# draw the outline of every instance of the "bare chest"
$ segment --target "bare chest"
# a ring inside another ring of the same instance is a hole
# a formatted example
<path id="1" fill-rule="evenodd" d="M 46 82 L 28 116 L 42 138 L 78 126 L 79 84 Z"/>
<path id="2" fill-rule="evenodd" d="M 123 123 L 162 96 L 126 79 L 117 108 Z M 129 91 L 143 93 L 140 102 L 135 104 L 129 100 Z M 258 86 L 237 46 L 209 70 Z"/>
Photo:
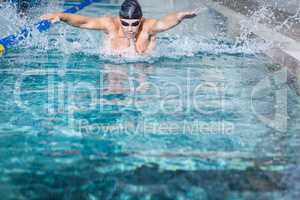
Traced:
<path id="1" fill-rule="evenodd" d="M 142 33 L 140 33 L 137 38 L 138 39 L 133 40 L 127 39 L 129 38 L 120 37 L 117 35 L 110 37 L 110 45 L 113 50 L 122 50 L 130 48 L 134 48 L 137 53 L 144 53 L 149 50 L 149 49 L 151 45 L 151 38 L 148 34 Z"/>

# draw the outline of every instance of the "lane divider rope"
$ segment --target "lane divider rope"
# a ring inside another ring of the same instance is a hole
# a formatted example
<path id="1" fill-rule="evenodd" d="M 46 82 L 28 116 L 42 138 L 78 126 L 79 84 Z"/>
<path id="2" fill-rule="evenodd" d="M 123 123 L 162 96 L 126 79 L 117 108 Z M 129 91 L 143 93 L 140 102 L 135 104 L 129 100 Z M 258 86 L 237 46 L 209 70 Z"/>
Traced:
<path id="1" fill-rule="evenodd" d="M 12 35 L 10 35 L 4 38 L 0 39 L 0 56 L 2 56 L 5 52 L 5 50 L 12 46 L 17 44 L 21 41 L 25 39 L 29 36 L 30 36 L 33 29 L 34 28 L 36 28 L 39 32 L 43 32 L 46 31 L 51 28 L 51 22 L 46 20 L 43 20 L 38 22 L 33 25 L 33 28 L 29 26 L 23 27 L 19 33 Z M 64 11 L 64 13 L 69 13 L 74 14 L 88 6 L 94 2 L 94 0 L 84 0 L 83 2 L 78 5 L 72 7 Z"/>

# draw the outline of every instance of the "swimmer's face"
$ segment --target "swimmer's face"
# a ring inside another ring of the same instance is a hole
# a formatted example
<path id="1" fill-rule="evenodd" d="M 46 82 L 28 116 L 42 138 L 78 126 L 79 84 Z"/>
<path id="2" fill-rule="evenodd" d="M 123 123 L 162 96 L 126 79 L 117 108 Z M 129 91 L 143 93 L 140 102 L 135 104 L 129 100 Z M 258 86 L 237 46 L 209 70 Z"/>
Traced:
<path id="1" fill-rule="evenodd" d="M 121 25 L 122 30 L 126 37 L 130 39 L 130 38 L 134 38 L 136 35 L 139 29 L 140 24 L 141 20 L 139 19 L 121 19 L 123 18 L 120 19 Z"/>

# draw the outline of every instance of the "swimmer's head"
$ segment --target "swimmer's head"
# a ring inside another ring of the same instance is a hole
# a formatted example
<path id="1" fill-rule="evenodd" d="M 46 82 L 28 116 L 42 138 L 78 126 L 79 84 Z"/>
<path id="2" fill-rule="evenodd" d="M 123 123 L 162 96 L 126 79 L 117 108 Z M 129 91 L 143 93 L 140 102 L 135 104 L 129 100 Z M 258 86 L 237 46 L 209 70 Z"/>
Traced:
<path id="1" fill-rule="evenodd" d="M 121 26 L 123 31 L 126 36 L 126 37 L 131 38 L 135 37 L 135 36 L 138 31 L 140 24 L 141 20 L 143 16 L 141 7 L 137 0 L 125 0 L 121 6 L 121 8 L 119 14 L 121 22 Z"/>
<path id="2" fill-rule="evenodd" d="M 141 19 L 143 15 L 141 7 L 137 0 L 125 0 L 122 4 L 119 13 L 119 15 L 121 19 Z"/>

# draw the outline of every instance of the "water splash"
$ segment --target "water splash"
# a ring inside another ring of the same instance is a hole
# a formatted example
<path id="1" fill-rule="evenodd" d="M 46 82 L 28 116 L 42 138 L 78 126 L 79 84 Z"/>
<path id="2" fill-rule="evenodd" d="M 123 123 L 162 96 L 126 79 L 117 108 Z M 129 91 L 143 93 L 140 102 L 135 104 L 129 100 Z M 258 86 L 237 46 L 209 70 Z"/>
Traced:
<path id="1" fill-rule="evenodd" d="M 300 22 L 300 5 L 295 14 L 286 14 L 285 19 L 280 19 L 278 12 L 282 12 L 279 9 L 268 6 L 265 1 L 257 10 L 249 11 L 249 16 L 247 20 L 243 20 L 240 22 L 241 28 L 241 34 L 239 38 L 236 39 L 236 44 L 243 43 L 243 46 L 253 46 L 253 42 L 257 47 L 263 47 L 262 50 L 270 48 L 274 45 L 271 41 L 257 41 L 257 39 L 253 38 L 253 32 L 259 29 L 257 24 L 262 24 L 271 29 L 277 32 L 293 36 L 299 37 L 295 31 L 294 26 Z"/>
<path id="2" fill-rule="evenodd" d="M 191 57 L 199 55 L 211 54 L 215 55 L 224 54 L 249 54 L 253 55 L 262 53 L 273 45 L 272 43 L 260 40 L 256 38 L 252 37 L 252 33 L 258 23 L 272 24 L 275 15 L 269 7 L 263 6 L 259 9 L 251 13 L 250 20 L 240 22 L 241 28 L 241 34 L 232 40 L 225 37 L 220 37 L 219 33 L 213 33 L 209 36 L 200 34 L 203 31 L 197 26 L 186 26 L 184 30 L 190 30 L 187 32 L 180 28 L 178 32 L 173 31 L 158 35 L 158 43 L 155 51 L 150 55 L 144 56 L 136 55 L 116 56 L 109 53 L 104 49 L 102 44 L 105 39 L 103 34 L 95 31 L 85 30 L 81 30 L 62 24 L 57 24 L 48 32 L 44 33 L 40 33 L 36 30 L 32 32 L 32 37 L 24 41 L 19 48 L 25 49 L 34 55 L 36 51 L 47 54 L 50 51 L 56 50 L 62 54 L 67 56 L 76 53 L 80 53 L 99 56 L 102 61 L 116 63 L 141 62 L 147 62 L 152 63 L 164 58 L 171 59 L 181 59 L 185 57 Z M 34 8 L 30 10 L 27 17 L 20 17 L 17 13 L 16 8 L 6 3 L 2 5 L 0 14 L 2 25 L 9 27 L 4 29 L 2 36 L 17 32 L 19 28 L 27 24 L 33 24 L 38 20 L 40 15 L 55 10 L 62 10 L 62 6 L 58 3 L 51 2 L 44 7 Z M 275 29 L 278 30 L 288 25 L 291 19 L 280 24 L 276 25 Z M 299 15 L 294 15 L 295 20 Z M 208 17 L 210 16 L 204 15 L 200 17 Z"/>
<path id="3" fill-rule="evenodd" d="M 9 35 L 16 32 L 28 22 L 26 18 L 27 17 L 22 17 L 18 14 L 17 9 L 15 6 L 7 2 L 3 2 L 5 3 L 1 3 L 0 8 L 0 21 L 1 19 L 0 27 L 1 33 L 0 31 L 0 36 L 1 38 Z"/>

